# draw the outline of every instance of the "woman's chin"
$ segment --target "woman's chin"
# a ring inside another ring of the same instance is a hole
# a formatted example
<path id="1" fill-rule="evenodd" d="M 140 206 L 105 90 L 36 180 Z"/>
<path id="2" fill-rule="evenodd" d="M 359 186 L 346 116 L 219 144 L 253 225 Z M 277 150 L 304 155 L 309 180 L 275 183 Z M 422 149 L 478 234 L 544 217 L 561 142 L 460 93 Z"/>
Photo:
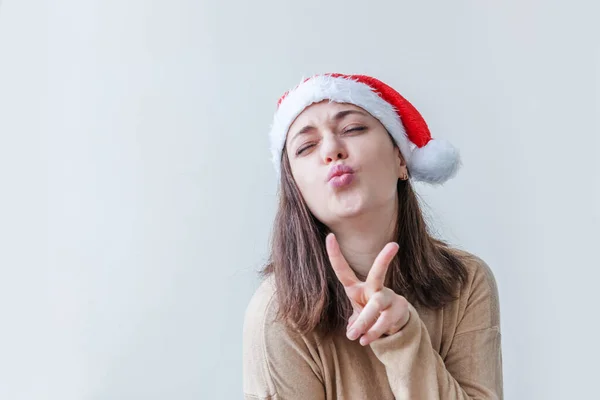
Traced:
<path id="1" fill-rule="evenodd" d="M 340 196 L 338 197 L 330 203 L 330 212 L 335 215 L 341 218 L 342 217 L 346 218 L 356 216 L 362 214 L 365 210 L 365 202 L 363 197 L 358 193 L 348 193 L 344 196 Z"/>
<path id="2" fill-rule="evenodd" d="M 356 217 L 362 214 L 363 214 L 364 210 L 362 209 L 346 209 L 336 212 L 336 216 L 341 219 L 346 219 Z"/>

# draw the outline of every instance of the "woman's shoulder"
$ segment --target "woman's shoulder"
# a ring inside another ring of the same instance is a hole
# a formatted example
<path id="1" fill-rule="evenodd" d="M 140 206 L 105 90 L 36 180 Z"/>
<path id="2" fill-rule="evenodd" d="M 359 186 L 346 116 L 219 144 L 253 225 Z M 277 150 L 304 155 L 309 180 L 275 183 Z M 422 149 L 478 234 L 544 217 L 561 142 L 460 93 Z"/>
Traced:
<path id="1" fill-rule="evenodd" d="M 451 250 L 463 263 L 467 272 L 467 277 L 460 290 L 459 296 L 457 300 L 459 307 L 463 312 L 476 311 L 478 320 L 492 326 L 499 326 L 500 322 L 500 313 L 499 296 L 496 278 L 490 265 L 479 256 L 463 249 L 453 248 Z"/>
<path id="2" fill-rule="evenodd" d="M 269 275 L 261 281 L 251 297 L 245 312 L 245 325 L 247 326 L 251 325 L 264 324 L 266 317 L 274 314 L 275 302 L 276 300 L 274 279 L 272 275 Z"/>
<path id="3" fill-rule="evenodd" d="M 273 347 L 275 342 L 289 343 L 291 341 L 305 340 L 316 341 L 317 337 L 316 333 L 312 333 L 307 335 L 300 334 L 290 327 L 279 315 L 279 304 L 274 275 L 270 275 L 261 281 L 251 298 L 246 309 L 244 319 L 243 333 L 246 340 L 255 344 L 268 342 Z"/>
<path id="4" fill-rule="evenodd" d="M 466 283 L 462 289 L 471 292 L 476 286 L 487 286 L 489 290 L 497 291 L 497 285 L 494 273 L 489 264 L 479 256 L 466 250 L 457 248 L 451 248 L 451 250 L 463 263 L 467 271 L 467 278 Z"/>

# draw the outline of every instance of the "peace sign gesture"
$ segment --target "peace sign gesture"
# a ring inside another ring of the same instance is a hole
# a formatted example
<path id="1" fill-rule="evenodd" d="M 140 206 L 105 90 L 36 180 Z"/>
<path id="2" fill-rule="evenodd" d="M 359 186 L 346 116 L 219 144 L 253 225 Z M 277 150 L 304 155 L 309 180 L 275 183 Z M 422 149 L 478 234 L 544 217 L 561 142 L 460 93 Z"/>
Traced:
<path id="1" fill-rule="evenodd" d="M 409 305 L 407 300 L 390 289 L 384 286 L 385 276 L 390 263 L 398 251 L 398 244 L 394 242 L 389 242 L 377 256 L 370 270 L 365 282 L 359 280 L 341 253 L 338 242 L 332 232 L 326 236 L 326 247 L 331 264 L 337 277 L 344 287 L 346 294 L 350 300 L 354 310 L 348 324 L 347 335 L 350 340 L 354 340 L 361 336 L 360 344 L 364 346 L 384 335 L 391 335 L 402 329 L 409 320 Z"/>

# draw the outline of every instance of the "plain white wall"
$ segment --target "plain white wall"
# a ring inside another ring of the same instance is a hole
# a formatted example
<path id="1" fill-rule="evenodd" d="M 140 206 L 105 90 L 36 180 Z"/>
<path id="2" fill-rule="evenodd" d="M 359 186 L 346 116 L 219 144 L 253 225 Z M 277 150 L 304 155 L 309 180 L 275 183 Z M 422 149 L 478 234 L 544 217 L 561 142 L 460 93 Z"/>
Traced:
<path id="1" fill-rule="evenodd" d="M 410 2 L 320 1 L 285 2 L 151 1 L 3 1 L 0 6 L 0 399 L 241 399 L 241 332 L 244 309 L 258 282 L 255 272 L 266 259 L 269 235 L 276 202 L 276 186 L 268 152 L 267 132 L 277 97 L 304 76 L 325 71 L 374 74 L 404 93 L 424 114 L 434 135 L 452 140 L 462 151 L 465 166 L 459 176 L 440 189 L 418 185 L 434 228 L 450 242 L 482 256 L 495 271 L 501 295 L 506 399 L 559 399 L 589 397 L 597 386 L 597 359 L 600 192 L 598 158 L 600 123 L 597 6 L 592 2 L 507 1 L 500 3 L 465 1 Z"/>

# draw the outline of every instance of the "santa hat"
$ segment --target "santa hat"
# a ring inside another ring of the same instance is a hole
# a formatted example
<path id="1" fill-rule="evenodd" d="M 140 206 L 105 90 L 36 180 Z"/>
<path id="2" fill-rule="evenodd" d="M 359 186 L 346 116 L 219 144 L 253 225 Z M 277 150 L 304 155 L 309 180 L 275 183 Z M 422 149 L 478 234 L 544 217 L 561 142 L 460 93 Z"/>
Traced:
<path id="1" fill-rule="evenodd" d="M 278 178 L 281 172 L 281 157 L 289 128 L 296 118 L 306 107 L 324 100 L 355 105 L 362 108 L 380 121 L 395 141 L 407 163 L 407 168 L 412 179 L 433 184 L 440 184 L 455 176 L 461 164 L 459 153 L 447 140 L 432 138 L 427 124 L 417 109 L 395 90 L 386 84 L 375 78 L 363 75 L 351 75 L 328 73 L 313 76 L 304 80 L 298 85 L 284 94 L 279 100 L 269 135 L 272 159 Z"/>

